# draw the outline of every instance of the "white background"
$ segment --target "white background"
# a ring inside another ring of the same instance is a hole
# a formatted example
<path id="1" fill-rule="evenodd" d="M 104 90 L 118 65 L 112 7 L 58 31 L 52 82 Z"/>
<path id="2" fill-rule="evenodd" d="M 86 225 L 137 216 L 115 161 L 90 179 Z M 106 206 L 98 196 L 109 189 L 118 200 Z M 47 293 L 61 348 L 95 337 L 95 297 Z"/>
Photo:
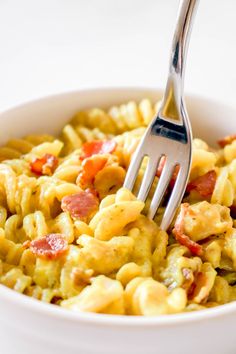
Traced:
<path id="1" fill-rule="evenodd" d="M 87 87 L 130 85 L 164 87 L 168 64 L 168 57 L 178 3 L 178 0 L 0 0 L 0 110 L 30 99 L 53 93 Z M 227 101 L 234 105 L 236 93 L 236 19 L 236 0 L 201 0 L 193 30 L 190 47 L 186 75 L 186 91 Z"/>

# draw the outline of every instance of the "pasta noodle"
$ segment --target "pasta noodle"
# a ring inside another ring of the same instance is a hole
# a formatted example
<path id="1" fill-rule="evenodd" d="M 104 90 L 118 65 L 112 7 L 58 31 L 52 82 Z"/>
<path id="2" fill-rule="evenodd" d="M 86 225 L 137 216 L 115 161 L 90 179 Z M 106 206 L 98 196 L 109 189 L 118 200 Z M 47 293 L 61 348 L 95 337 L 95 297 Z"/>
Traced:
<path id="1" fill-rule="evenodd" d="M 220 149 L 214 150 L 200 139 L 193 139 L 193 158 L 189 182 L 182 203 L 168 232 L 162 231 L 159 226 L 170 193 L 178 172 L 173 177 L 154 221 L 148 219 L 146 213 L 158 182 L 165 160 L 161 161 L 145 205 L 135 197 L 146 170 L 148 159 L 144 157 L 134 189 L 134 194 L 122 187 L 131 158 L 145 130 L 159 106 L 159 102 L 154 104 L 146 98 L 137 103 L 133 101 L 106 109 L 92 108 L 79 112 L 64 127 L 58 137 L 47 135 L 30 135 L 20 139 L 11 139 L 0 150 L 0 283 L 16 291 L 39 300 L 79 312 L 85 311 L 118 315 L 132 315 L 153 316 L 200 310 L 236 300 L 236 144 L 234 140 L 225 138 L 221 142 Z"/>

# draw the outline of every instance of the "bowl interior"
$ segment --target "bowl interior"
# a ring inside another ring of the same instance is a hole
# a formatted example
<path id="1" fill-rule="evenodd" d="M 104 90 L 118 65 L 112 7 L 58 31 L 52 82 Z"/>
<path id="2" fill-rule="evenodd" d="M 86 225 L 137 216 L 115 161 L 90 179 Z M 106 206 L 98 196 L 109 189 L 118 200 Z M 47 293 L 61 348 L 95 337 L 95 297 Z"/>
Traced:
<path id="1" fill-rule="evenodd" d="M 87 90 L 61 94 L 51 96 L 27 103 L 7 111 L 0 114 L 1 125 L 0 136 L 0 144 L 5 143 L 9 138 L 20 137 L 33 133 L 43 133 L 58 134 L 63 125 L 79 110 L 94 107 L 99 107 L 106 108 L 132 100 L 140 101 L 143 98 L 149 98 L 154 102 L 158 100 L 162 97 L 161 91 L 152 89 L 123 88 L 113 89 L 103 89 Z M 196 96 L 187 96 L 186 102 L 193 129 L 193 135 L 207 141 L 209 144 L 214 145 L 217 139 L 234 131 L 234 119 L 236 112 L 234 109 L 221 103 Z"/>
<path id="2" fill-rule="evenodd" d="M 160 90 L 148 89 L 125 88 L 111 89 L 103 89 L 87 90 L 61 94 L 44 98 L 24 104 L 0 114 L 1 129 L 0 132 L 0 142 L 1 144 L 10 138 L 23 136 L 32 133 L 45 133 L 58 134 L 63 125 L 79 110 L 92 107 L 100 107 L 105 108 L 132 100 L 138 101 L 145 97 L 149 98 L 155 102 L 161 98 L 162 94 Z M 68 311 L 51 306 L 18 294 L 5 287 L 0 287 L 0 296 L 5 303 L 11 306 L 14 302 L 21 306 L 23 310 L 28 309 L 36 311 L 36 313 L 48 314 L 69 320 L 74 319 L 75 321 L 83 319 L 90 320 L 94 323 L 104 323 L 108 324 L 112 321 L 117 324 L 130 323 L 136 325 L 141 324 L 170 324 L 179 321 L 192 320 L 193 318 L 201 320 L 205 318 L 207 311 L 208 318 L 229 313 L 235 313 L 236 307 L 236 303 L 227 304 L 213 309 L 205 310 L 192 314 L 188 313 L 168 316 L 164 316 L 160 318 L 132 318 L 132 316 L 127 318 L 116 316 L 89 314 L 75 314 Z M 194 136 L 202 138 L 210 144 L 215 145 L 216 140 L 223 136 L 234 132 L 235 127 L 234 118 L 236 114 L 236 110 L 224 104 L 192 95 L 187 97 L 186 101 L 189 115 L 192 123 L 193 131 Z"/>
<path id="3" fill-rule="evenodd" d="M 0 285 L 0 334 L 1 348 L 10 354 L 20 353 L 29 354 L 49 354 L 53 353 L 62 354 L 66 353 L 73 354 L 81 353 L 96 354 L 107 353 L 154 354 L 159 353 L 168 354 L 177 353 L 188 354 L 191 347 L 191 354 L 198 354 L 201 347 L 201 354 L 216 353 L 235 353 L 235 338 L 234 333 L 236 306 L 236 302 L 201 311 L 154 317 L 104 315 L 92 313 L 77 313 L 33 299 Z M 155 101 L 161 99 L 161 91 L 152 89 L 119 88 L 121 89 L 102 89 L 72 92 L 48 97 L 22 105 L 0 114 L 1 127 L 0 132 L 0 145 L 10 138 L 24 136 L 31 133 L 43 133 L 58 134 L 63 125 L 79 110 L 91 107 L 100 107 L 107 108 L 112 105 L 134 100 L 138 101 L 145 97 Z M 188 112 L 192 123 L 194 136 L 199 137 L 214 145 L 217 139 L 234 131 L 234 125 L 235 110 L 223 104 L 194 96 L 188 96 L 187 101 Z"/>

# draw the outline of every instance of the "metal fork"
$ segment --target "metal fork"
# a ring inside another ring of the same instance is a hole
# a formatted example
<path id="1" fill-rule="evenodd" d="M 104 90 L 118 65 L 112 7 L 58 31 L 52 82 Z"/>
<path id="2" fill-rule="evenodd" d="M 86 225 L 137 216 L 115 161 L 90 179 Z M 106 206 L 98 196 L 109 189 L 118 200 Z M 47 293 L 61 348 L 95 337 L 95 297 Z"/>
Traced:
<path id="1" fill-rule="evenodd" d="M 163 100 L 157 114 L 148 127 L 135 152 L 128 170 L 124 184 L 125 189 L 126 188 L 132 191 L 143 159 L 146 155 L 149 159 L 140 188 L 138 195 L 139 200 L 146 201 L 148 194 L 153 183 L 160 160 L 165 155 L 166 161 L 163 169 L 148 212 L 148 217 L 153 219 L 160 205 L 168 186 L 176 166 L 179 165 L 179 171 L 171 194 L 162 219 L 161 227 L 164 231 L 168 228 L 174 216 L 175 212 L 183 197 L 188 179 L 190 170 L 192 153 L 192 135 L 190 122 L 188 117 L 183 98 L 183 92 L 184 70 L 189 39 L 193 20 L 199 0 L 182 0 L 180 3 L 178 17 L 172 45 L 171 57 L 168 78 Z"/>

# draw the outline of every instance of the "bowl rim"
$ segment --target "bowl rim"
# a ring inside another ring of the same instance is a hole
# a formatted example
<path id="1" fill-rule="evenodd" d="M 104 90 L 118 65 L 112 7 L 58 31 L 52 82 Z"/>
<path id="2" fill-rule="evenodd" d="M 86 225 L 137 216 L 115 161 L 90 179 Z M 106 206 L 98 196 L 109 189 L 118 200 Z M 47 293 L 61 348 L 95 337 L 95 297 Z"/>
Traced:
<path id="1" fill-rule="evenodd" d="M 127 327 L 144 327 L 160 327 L 180 325 L 200 322 L 217 318 L 225 317 L 227 315 L 234 315 L 236 312 L 236 301 L 226 304 L 220 305 L 216 307 L 190 312 L 157 316 L 152 316 L 148 317 L 142 316 L 133 316 L 115 315 L 103 314 L 88 312 L 78 312 L 62 308 L 62 307 L 46 303 L 41 301 L 17 292 L 0 284 L 0 299 L 12 306 L 18 305 L 24 312 L 29 310 L 31 314 L 38 315 L 45 315 L 45 319 L 51 318 L 55 320 L 62 320 L 73 323 L 108 326 L 112 325 L 118 327 L 122 326 Z"/>
<path id="2" fill-rule="evenodd" d="M 46 303 L 19 293 L 0 284 L 0 297 L 4 302 L 19 306 L 25 311 L 29 310 L 35 314 L 41 314 L 52 317 L 55 319 L 62 319 L 71 322 L 81 323 L 93 325 L 114 326 L 131 327 L 129 326 L 140 327 L 153 327 L 172 326 L 179 324 L 193 323 L 212 319 L 235 313 L 236 313 L 236 301 L 210 308 L 197 311 L 182 313 L 149 317 L 141 316 L 134 316 L 114 315 L 85 312 L 76 312 Z M 160 94 L 163 90 L 159 88 L 145 86 L 143 87 L 131 86 L 117 87 L 97 87 L 74 90 L 52 94 L 23 102 L 0 112 L 0 116 L 7 114 L 30 105 L 38 104 L 44 101 L 48 101 L 57 99 L 63 96 L 67 96 L 85 93 L 108 92 L 117 92 L 130 91 L 133 93 L 150 92 Z M 227 102 L 216 100 L 211 97 L 210 98 L 189 92 L 186 96 L 188 100 L 191 99 L 202 101 L 211 105 L 216 104 L 226 107 L 236 112 L 236 107 Z"/>
<path id="3" fill-rule="evenodd" d="M 7 114 L 19 109 L 23 108 L 28 105 L 32 105 L 37 104 L 43 101 L 52 100 L 57 99 L 62 96 L 68 96 L 85 93 L 95 93 L 99 91 L 107 92 L 111 92 L 111 91 L 115 92 L 132 91 L 133 93 L 150 92 L 160 94 L 164 92 L 163 88 L 151 86 L 130 86 L 112 86 L 96 87 L 76 89 L 65 91 L 60 91 L 56 93 L 51 93 L 45 96 L 41 96 L 28 100 L 24 100 L 14 105 L 2 110 L 0 108 L 0 116 Z M 227 107 L 229 109 L 236 111 L 236 105 L 233 105 L 232 102 L 225 102 L 221 100 L 216 99 L 211 96 L 203 96 L 194 92 L 188 91 L 184 96 L 184 101 L 188 101 L 192 99 L 195 100 L 200 100 L 206 103 L 208 103 Z"/>

